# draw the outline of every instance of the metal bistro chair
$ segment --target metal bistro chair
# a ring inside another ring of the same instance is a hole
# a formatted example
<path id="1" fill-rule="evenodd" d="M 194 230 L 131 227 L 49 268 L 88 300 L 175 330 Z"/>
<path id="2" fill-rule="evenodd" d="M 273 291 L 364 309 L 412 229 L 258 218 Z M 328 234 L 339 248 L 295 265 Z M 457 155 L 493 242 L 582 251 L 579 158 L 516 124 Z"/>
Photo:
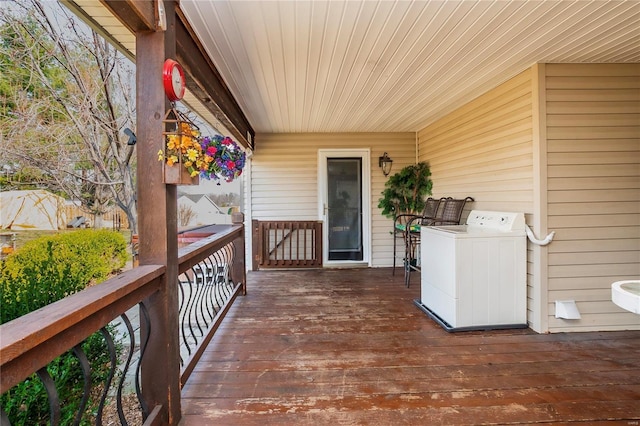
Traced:
<path id="1" fill-rule="evenodd" d="M 425 206 L 421 216 L 410 214 L 403 214 L 399 215 L 394 218 L 394 226 L 393 231 L 394 235 L 393 258 L 393 268 L 392 275 L 395 275 L 397 251 L 397 240 L 402 239 L 405 249 L 405 256 L 402 261 L 406 261 L 406 248 L 407 238 L 406 231 L 408 222 L 420 219 L 420 223 L 427 225 L 436 218 L 441 203 L 444 198 L 436 199 L 430 197 L 425 202 Z"/>
<path id="2" fill-rule="evenodd" d="M 405 239 L 405 286 L 409 288 L 410 284 L 411 273 L 413 270 L 420 271 L 420 267 L 417 264 L 417 253 L 421 238 L 420 226 L 431 226 L 454 225 L 460 224 L 461 219 L 466 203 L 475 200 L 471 197 L 467 197 L 463 199 L 443 198 L 441 200 L 442 208 L 438 210 L 436 217 L 427 220 L 423 220 L 419 217 L 413 218 L 406 224 Z"/>

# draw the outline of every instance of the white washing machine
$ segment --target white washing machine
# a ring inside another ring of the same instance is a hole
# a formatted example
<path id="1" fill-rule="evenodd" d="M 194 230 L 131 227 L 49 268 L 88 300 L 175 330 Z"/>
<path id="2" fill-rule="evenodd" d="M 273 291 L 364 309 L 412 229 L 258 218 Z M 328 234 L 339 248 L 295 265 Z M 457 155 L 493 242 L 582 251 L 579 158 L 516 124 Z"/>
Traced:
<path id="1" fill-rule="evenodd" d="M 465 225 L 421 227 L 421 299 L 415 301 L 416 305 L 435 320 L 448 331 L 458 331 L 478 329 L 527 328 L 526 243 L 525 219 L 523 213 L 472 210 Z"/>

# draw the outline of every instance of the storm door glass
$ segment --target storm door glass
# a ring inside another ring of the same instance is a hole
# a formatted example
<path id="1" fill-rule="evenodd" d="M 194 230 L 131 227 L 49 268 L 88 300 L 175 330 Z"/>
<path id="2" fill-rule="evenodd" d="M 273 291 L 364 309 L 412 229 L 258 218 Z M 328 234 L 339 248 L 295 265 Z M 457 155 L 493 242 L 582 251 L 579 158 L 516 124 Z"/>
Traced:
<path id="1" fill-rule="evenodd" d="M 328 242 L 328 260 L 346 260 L 359 261 L 363 259 L 362 218 L 362 158 L 327 158 L 327 178 L 328 200 L 327 210 Z"/>

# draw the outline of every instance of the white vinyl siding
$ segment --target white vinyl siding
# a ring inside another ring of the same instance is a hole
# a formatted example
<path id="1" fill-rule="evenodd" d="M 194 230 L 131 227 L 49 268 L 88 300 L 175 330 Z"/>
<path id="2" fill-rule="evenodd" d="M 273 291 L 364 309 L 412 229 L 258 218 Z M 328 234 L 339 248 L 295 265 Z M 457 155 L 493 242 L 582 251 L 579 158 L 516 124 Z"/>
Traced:
<path id="1" fill-rule="evenodd" d="M 415 163 L 416 142 L 414 133 L 291 133 L 287 134 L 260 134 L 256 136 L 256 149 L 251 159 L 251 211 L 252 219 L 263 220 L 318 220 L 318 149 L 369 148 L 371 151 L 371 195 L 372 225 L 371 232 L 372 254 L 371 263 L 373 267 L 391 266 L 393 241 L 390 232 L 392 228 L 392 221 L 382 216 L 377 205 L 386 180 L 378 164 L 378 159 L 385 151 L 393 160 L 392 175 L 406 165 Z"/>
<path id="2" fill-rule="evenodd" d="M 549 326 L 550 332 L 601 330 L 640 329 L 640 317 L 618 308 L 611 300 L 611 283 L 620 280 L 640 278 L 640 64 L 547 64 L 545 78 L 547 104 L 548 228 L 557 232 L 554 241 L 549 247 L 548 292 Z M 555 319 L 554 300 L 574 299 L 582 315 L 580 320 Z"/>
<path id="3" fill-rule="evenodd" d="M 469 208 L 489 210 L 519 211 L 532 214 L 533 175 L 532 170 L 532 128 L 531 71 L 528 70 L 422 130 L 418 134 L 419 161 L 427 161 L 431 166 L 434 196 L 472 197 L 476 200 Z"/>
<path id="4" fill-rule="evenodd" d="M 540 332 L 640 329 L 640 318 L 617 307 L 611 301 L 611 283 L 619 280 L 640 278 L 640 64 L 546 64 L 535 66 L 418 132 L 419 160 L 431 163 L 435 196 L 474 196 L 473 209 L 524 211 L 527 215 L 527 224 L 556 232 L 554 241 L 544 249 L 528 244 L 529 319 Z M 575 300 L 582 315 L 582 320 L 555 319 L 555 300 Z"/>
<path id="5" fill-rule="evenodd" d="M 424 129 L 418 133 L 419 160 L 428 162 L 431 167 L 433 182 L 433 192 L 436 197 L 449 196 L 460 198 L 472 196 L 475 201 L 467 205 L 467 212 L 472 209 L 522 212 L 526 214 L 527 222 L 531 223 L 534 201 L 532 70 L 527 70 Z M 531 289 L 533 273 L 531 247 L 529 247 L 528 260 L 528 316 L 531 322 L 534 293 Z"/>

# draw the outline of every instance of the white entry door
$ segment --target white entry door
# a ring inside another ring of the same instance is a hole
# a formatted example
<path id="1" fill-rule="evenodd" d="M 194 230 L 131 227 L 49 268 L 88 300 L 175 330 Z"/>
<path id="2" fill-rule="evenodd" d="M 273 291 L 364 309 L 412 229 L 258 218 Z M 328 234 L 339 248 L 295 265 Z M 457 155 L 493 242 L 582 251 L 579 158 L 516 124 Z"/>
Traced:
<path id="1" fill-rule="evenodd" d="M 319 216 L 323 223 L 323 265 L 328 266 L 342 266 L 352 264 L 370 265 L 370 217 L 371 213 L 370 192 L 370 151 L 366 149 L 344 149 L 342 150 L 319 150 Z"/>

